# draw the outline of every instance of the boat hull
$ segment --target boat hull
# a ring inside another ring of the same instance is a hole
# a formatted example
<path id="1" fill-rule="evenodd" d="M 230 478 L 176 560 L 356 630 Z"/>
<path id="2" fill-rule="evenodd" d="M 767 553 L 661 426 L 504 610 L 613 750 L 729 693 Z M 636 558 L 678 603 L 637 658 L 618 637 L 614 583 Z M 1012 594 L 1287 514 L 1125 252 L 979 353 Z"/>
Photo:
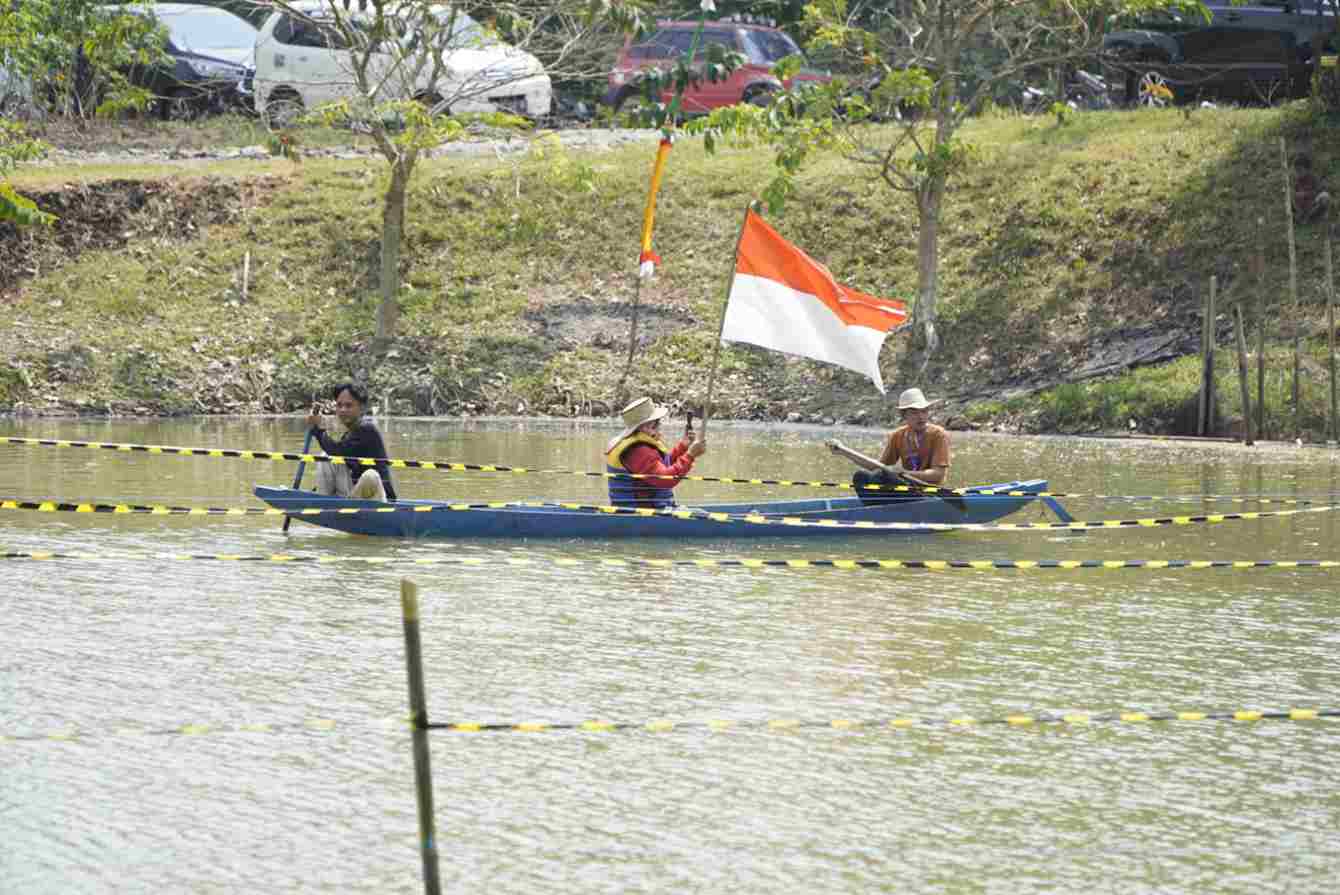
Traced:
<path id="1" fill-rule="evenodd" d="M 296 520 L 352 534 L 405 538 L 596 538 L 600 539 L 657 537 L 726 539 L 896 536 L 913 532 L 862 527 L 761 524 L 741 520 L 719 521 L 698 517 L 685 519 L 666 515 L 635 515 L 571 509 L 554 504 L 481 509 L 452 510 L 445 507 L 477 501 L 400 500 L 388 506 L 377 502 L 317 495 L 311 491 L 257 486 L 255 496 L 276 509 L 371 509 L 382 508 L 383 512 L 331 513 L 292 516 Z M 1047 490 L 1045 479 L 976 486 L 960 497 L 909 496 L 881 504 L 865 505 L 856 497 L 697 505 L 693 510 L 713 513 L 762 515 L 771 519 L 792 518 L 812 522 L 945 524 L 984 523 L 996 521 L 1038 500 L 1036 493 Z M 1028 492 L 1017 496 L 973 493 L 993 490 Z"/>

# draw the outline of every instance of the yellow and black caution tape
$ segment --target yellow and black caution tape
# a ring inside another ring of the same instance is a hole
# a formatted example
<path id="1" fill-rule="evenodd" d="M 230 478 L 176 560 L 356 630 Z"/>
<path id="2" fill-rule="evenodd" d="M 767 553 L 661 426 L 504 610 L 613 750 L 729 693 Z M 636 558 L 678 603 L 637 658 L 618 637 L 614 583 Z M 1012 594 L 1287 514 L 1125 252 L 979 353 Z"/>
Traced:
<path id="1" fill-rule="evenodd" d="M 335 720 L 323 718 L 312 718 L 301 721 L 273 723 L 265 722 L 220 725 L 200 722 L 164 727 L 122 727 L 110 730 L 78 728 L 74 727 L 42 733 L 22 734 L 0 734 L 0 743 L 31 741 L 69 741 L 111 736 L 127 737 L 138 736 L 169 736 L 173 735 L 194 736 L 229 733 L 271 733 L 298 729 L 316 732 L 328 732 L 338 728 Z"/>
<path id="2" fill-rule="evenodd" d="M 204 448 L 11 437 L 0 437 L 0 444 L 70 448 L 86 448 L 165 455 L 327 463 L 369 467 L 384 464 L 394 469 L 424 469 L 457 472 L 570 475 L 611 479 L 641 479 L 665 477 L 644 474 L 573 470 L 556 468 L 544 469 L 495 464 L 474 464 L 440 460 L 345 457 L 298 453 L 216 448 Z M 852 483 L 845 482 L 811 481 L 686 475 L 674 477 L 686 481 L 763 485 L 826 487 L 852 489 Z M 870 490 L 914 491 L 936 494 L 970 494 L 979 492 L 902 485 L 896 486 L 871 485 Z M 997 491 L 995 495 L 1038 496 L 1033 492 L 1011 492 Z"/>
<path id="3" fill-rule="evenodd" d="M 1182 569 L 1340 569 L 1340 560 L 1194 560 L 1180 559 L 1152 560 L 1136 559 L 948 560 L 752 558 L 698 559 L 621 558 L 587 559 L 565 557 L 393 556 L 360 556 L 277 554 L 223 554 L 152 552 L 136 553 L 108 553 L 40 551 L 0 551 L 0 560 L 145 562 L 168 561 L 208 561 L 316 565 L 355 563 L 371 565 L 441 565 L 471 567 L 551 567 L 601 569 L 657 568 L 827 569 L 846 570 L 911 570 L 948 571 L 952 570 L 1119 569 L 1175 570 Z"/>
<path id="4" fill-rule="evenodd" d="M 424 460 L 385 458 L 333 457 L 328 455 L 219 448 L 207 448 L 13 437 L 0 437 L 0 444 L 70 448 L 86 448 L 176 456 L 192 456 L 334 464 L 371 467 L 383 463 L 394 469 L 423 469 L 460 472 L 566 475 L 612 479 L 641 479 L 666 477 L 622 472 L 588 471 L 559 468 L 534 468 L 497 464 L 474 464 L 443 460 Z M 864 490 L 897 492 L 956 497 L 995 496 L 1073 498 L 1138 501 L 1193 501 L 1206 500 L 1254 503 L 1308 504 L 1314 501 L 1295 497 L 1231 495 L 1112 495 L 1071 492 L 1031 491 L 982 488 L 953 489 L 934 486 L 890 485 L 868 485 Z M 683 481 L 772 486 L 854 489 L 852 483 L 820 480 L 796 480 L 772 478 L 686 475 L 673 477 Z M 1338 495 L 1322 495 L 1329 500 Z"/>
<path id="5" fill-rule="evenodd" d="M 815 721 L 788 718 L 759 721 L 710 720 L 685 722 L 666 719 L 638 722 L 590 720 L 578 722 L 431 722 L 425 725 L 426 729 L 465 733 L 490 732 L 539 732 L 562 731 L 605 732 L 633 731 L 666 732 L 681 730 L 726 731 L 740 729 L 792 730 L 807 729 L 853 730 L 962 728 L 983 727 L 1078 726 L 1094 724 L 1209 721 L 1319 720 L 1323 718 L 1340 717 L 1340 709 L 1290 709 L 1273 711 L 1248 710 L 1220 711 L 1073 713 L 1058 714 L 1052 713 L 1020 714 L 986 718 L 963 716 L 940 719 L 901 717 L 879 720 L 839 719 Z"/>
<path id="6" fill-rule="evenodd" d="M 1312 506 L 1288 510 L 1172 516 L 1132 519 L 1015 523 L 940 523 L 853 521 L 826 519 L 808 519 L 798 516 L 771 516 L 751 513 L 737 514 L 710 512 L 692 508 L 645 508 L 562 502 L 497 502 L 475 503 L 390 504 L 369 507 L 244 508 L 88 503 L 0 499 L 0 509 L 46 512 L 207 516 L 276 516 L 353 515 L 369 513 L 423 513 L 449 511 L 472 511 L 535 507 L 556 507 L 570 510 L 645 517 L 660 516 L 683 520 L 705 520 L 714 522 L 787 527 L 931 532 L 974 531 L 978 532 L 1071 531 L 1209 524 L 1238 520 L 1252 520 L 1336 511 L 1340 506 Z"/>
<path id="7" fill-rule="evenodd" d="M 755 720 L 711 719 L 706 721 L 661 719 L 642 721 L 587 720 L 568 722 L 473 722 L 469 721 L 429 722 L 424 728 L 456 733 L 537 733 L 570 731 L 584 733 L 702 731 L 760 730 L 771 731 L 817 730 L 856 731 L 975 728 L 1020 728 L 1042 726 L 1080 726 L 1104 724 L 1223 721 L 1244 722 L 1271 721 L 1312 721 L 1340 717 L 1340 709 L 1293 708 L 1284 710 L 1077 712 L 1058 713 L 1038 712 L 983 718 L 960 716 L 939 719 L 909 716 L 880 719 L 856 719 L 806 720 L 790 718 Z M 149 728 L 125 727 L 107 730 L 74 727 L 42 733 L 0 734 L 0 744 L 38 741 L 69 741 L 111 736 L 191 736 L 298 731 L 325 732 L 349 729 L 366 725 L 340 724 L 329 718 L 311 718 L 294 722 L 227 724 L 195 723 Z M 413 726 L 410 719 L 395 724 Z"/>
<path id="8" fill-rule="evenodd" d="M 63 512 L 122 515 L 246 516 L 350 515 L 372 513 L 423 512 L 450 510 L 468 510 L 499 509 L 524 506 L 540 507 L 546 505 L 540 502 L 500 502 L 409 505 L 384 505 L 363 507 L 318 507 L 283 509 L 267 507 L 210 507 L 140 504 L 75 502 L 2 498 L 0 502 L 0 510 L 22 510 L 51 513 Z"/>

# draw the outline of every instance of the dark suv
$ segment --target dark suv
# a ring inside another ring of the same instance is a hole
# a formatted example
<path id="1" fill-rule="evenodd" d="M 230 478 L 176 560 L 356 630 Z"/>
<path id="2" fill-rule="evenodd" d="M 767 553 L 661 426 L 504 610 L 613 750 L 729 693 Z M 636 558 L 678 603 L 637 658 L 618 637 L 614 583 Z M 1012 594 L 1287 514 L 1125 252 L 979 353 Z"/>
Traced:
<path id="1" fill-rule="evenodd" d="M 1171 11 L 1146 13 L 1128 27 L 1110 32 L 1103 39 L 1103 56 L 1109 83 L 1122 83 L 1129 103 L 1154 104 L 1205 97 L 1252 102 L 1268 102 L 1306 95 L 1315 58 L 1338 22 L 1332 0 L 1280 0 L 1253 5 L 1237 6 L 1209 3 L 1210 21 L 1196 14 Z"/>
<path id="2" fill-rule="evenodd" d="M 103 6 L 98 8 L 108 14 L 132 13 L 151 16 L 164 27 L 166 60 L 163 64 L 133 68 L 127 74 L 131 83 L 147 88 L 154 96 L 154 109 L 162 119 L 192 119 L 211 112 L 219 112 L 238 105 L 249 107 L 252 99 L 241 91 L 242 83 L 254 66 L 254 53 L 257 31 L 249 22 L 222 8 L 183 3 L 162 2 L 146 6 Z"/>
<path id="3" fill-rule="evenodd" d="M 768 25 L 721 20 L 706 24 L 699 49 L 715 44 L 744 55 L 746 62 L 725 80 L 714 83 L 706 81 L 684 92 L 683 111 L 689 114 L 703 113 L 719 107 L 745 102 L 765 105 L 774 93 L 796 82 L 830 82 L 831 75 L 804 69 L 785 84 L 771 73 L 772 66 L 788 56 L 803 55 L 801 50 L 785 32 Z M 638 43 L 626 42 L 609 76 L 609 89 L 602 101 L 616 110 L 640 96 L 637 74 L 646 68 L 668 68 L 692 46 L 693 35 L 699 24 L 695 21 L 663 21 L 649 38 Z M 671 101 L 672 93 L 668 91 L 661 97 L 664 102 Z"/>

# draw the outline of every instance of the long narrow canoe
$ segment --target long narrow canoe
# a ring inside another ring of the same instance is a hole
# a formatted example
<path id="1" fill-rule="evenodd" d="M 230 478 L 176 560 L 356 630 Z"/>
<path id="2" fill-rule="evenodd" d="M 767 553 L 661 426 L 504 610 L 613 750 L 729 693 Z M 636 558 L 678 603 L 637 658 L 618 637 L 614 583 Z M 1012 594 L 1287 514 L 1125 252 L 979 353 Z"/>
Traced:
<path id="1" fill-rule="evenodd" d="M 318 509 L 333 511 L 290 517 L 305 522 L 353 534 L 407 538 L 619 538 L 642 537 L 695 538 L 736 538 L 883 535 L 906 533 L 857 523 L 984 523 L 1000 519 L 1040 499 L 1033 495 L 1046 490 L 1046 479 L 977 486 L 954 496 L 915 495 L 895 496 L 886 503 L 865 505 L 856 496 L 747 503 L 708 504 L 682 508 L 691 514 L 689 518 L 664 514 L 612 513 L 593 508 L 574 509 L 554 503 L 530 504 L 520 502 L 492 508 L 450 509 L 473 501 L 400 500 L 390 504 L 318 495 L 310 491 L 260 486 L 254 488 L 257 498 L 281 510 Z M 821 525 L 782 524 L 783 519 L 825 523 Z M 707 514 L 725 514 L 735 518 L 727 520 L 709 518 Z M 1025 492 L 1014 495 L 977 493 L 983 491 Z M 380 510 L 375 512 L 333 512 L 340 510 Z"/>

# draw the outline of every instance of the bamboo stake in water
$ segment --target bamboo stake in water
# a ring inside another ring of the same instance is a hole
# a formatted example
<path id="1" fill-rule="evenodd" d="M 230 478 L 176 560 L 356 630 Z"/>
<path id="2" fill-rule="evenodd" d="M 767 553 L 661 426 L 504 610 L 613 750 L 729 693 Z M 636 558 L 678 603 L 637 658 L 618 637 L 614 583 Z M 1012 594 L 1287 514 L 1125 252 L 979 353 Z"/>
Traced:
<path id="1" fill-rule="evenodd" d="M 1293 370 L 1292 397 L 1295 433 L 1300 433 L 1300 364 L 1301 308 L 1299 304 L 1297 263 L 1292 190 L 1292 179 L 1287 154 L 1285 140 L 1282 136 L 1279 140 L 1284 177 L 1284 188 L 1290 271 L 1290 305 L 1292 310 L 1293 358 Z"/>
<path id="2" fill-rule="evenodd" d="M 1254 442 L 1250 403 L 1250 391 L 1248 383 L 1248 364 L 1245 331 L 1245 325 L 1241 302 L 1237 302 L 1234 306 L 1234 316 L 1239 379 L 1242 403 L 1244 439 L 1247 446 L 1252 446 Z"/>
<path id="3" fill-rule="evenodd" d="M 1207 386 L 1206 435 L 1215 434 L 1215 424 L 1217 396 L 1215 373 L 1215 357 L 1217 337 L 1216 319 L 1217 315 L 1217 277 L 1212 275 L 1210 281 L 1209 296 L 1207 364 L 1206 379 Z"/>
<path id="4" fill-rule="evenodd" d="M 428 745 L 428 721 L 422 662 L 417 586 L 406 578 L 401 581 L 402 613 L 407 662 L 416 788 L 423 877 L 425 890 L 430 895 L 440 895 L 441 890 L 438 867 L 430 761 Z"/>
<path id="5" fill-rule="evenodd" d="M 1214 371 L 1214 352 L 1215 330 L 1214 323 L 1217 280 L 1216 276 L 1211 276 L 1209 290 L 1207 294 L 1204 309 L 1202 333 L 1202 380 L 1198 404 L 1197 435 L 1202 436 L 1213 433 Z"/>
<path id="6" fill-rule="evenodd" d="M 1328 352 L 1330 387 L 1330 442 L 1340 441 L 1340 430 L 1338 426 L 1337 403 L 1337 379 L 1335 329 L 1335 310 L 1336 294 L 1333 263 L 1333 223 L 1328 216 L 1324 256 L 1327 281 L 1327 296 Z"/>
<path id="7" fill-rule="evenodd" d="M 1265 439 L 1266 435 L 1264 425 L 1265 357 L 1265 287 L 1264 228 L 1264 219 L 1258 216 L 1255 260 L 1257 271 L 1257 310 L 1256 314 L 1257 334 L 1257 419 L 1256 434 L 1258 438 Z"/>

